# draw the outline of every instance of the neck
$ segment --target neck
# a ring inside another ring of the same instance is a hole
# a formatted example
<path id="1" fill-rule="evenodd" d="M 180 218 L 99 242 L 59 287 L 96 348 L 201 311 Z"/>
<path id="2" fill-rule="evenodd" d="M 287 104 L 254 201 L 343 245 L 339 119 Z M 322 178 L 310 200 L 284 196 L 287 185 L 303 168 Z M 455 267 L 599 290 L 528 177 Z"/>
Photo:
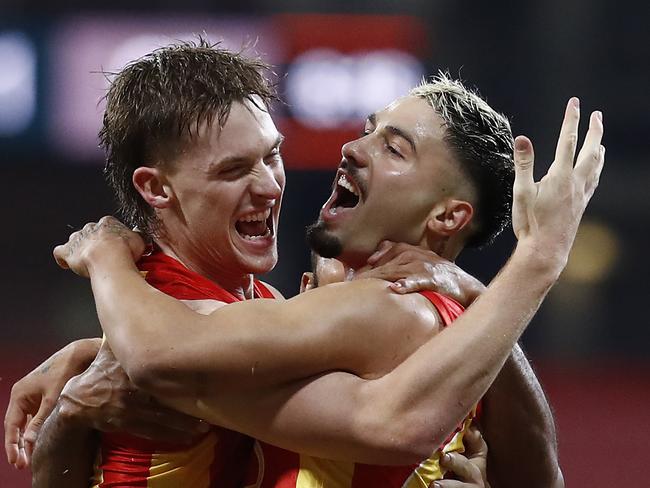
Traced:
<path id="1" fill-rule="evenodd" d="M 422 249 L 432 251 L 450 262 L 454 262 L 464 247 L 463 244 L 448 238 L 443 239 L 425 239 L 416 246 Z M 354 275 L 373 268 L 367 264 L 367 259 L 371 256 L 369 255 L 364 258 L 353 261 L 345 260 L 339 258 L 344 267 L 346 281 L 352 279 Z"/>
<path id="2" fill-rule="evenodd" d="M 419 246 L 423 248 L 431 250 L 443 258 L 451 262 L 454 262 L 464 247 L 462 243 L 457 242 L 452 239 L 446 238 L 444 239 L 435 240 L 431 239 Z"/>
<path id="3" fill-rule="evenodd" d="M 172 241 L 162 238 L 158 238 L 154 241 L 163 253 L 175 259 L 192 271 L 209 279 L 223 288 L 241 300 L 250 299 L 254 298 L 254 275 L 247 273 L 236 272 L 214 265 L 208 265 L 205 259 L 197 259 L 192 251 Z"/>

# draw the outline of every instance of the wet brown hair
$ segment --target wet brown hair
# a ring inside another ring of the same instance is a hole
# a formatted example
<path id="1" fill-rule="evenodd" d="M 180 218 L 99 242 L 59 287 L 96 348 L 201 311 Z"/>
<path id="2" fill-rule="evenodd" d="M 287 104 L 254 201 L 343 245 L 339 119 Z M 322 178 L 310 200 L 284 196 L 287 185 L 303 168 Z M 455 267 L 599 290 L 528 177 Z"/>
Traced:
<path id="1" fill-rule="evenodd" d="M 106 105 L 102 127 L 99 133 L 100 145 L 106 152 L 105 177 L 115 194 L 121 215 L 127 225 L 136 226 L 150 236 L 156 232 L 157 222 L 153 210 L 141 197 L 133 185 L 132 176 L 135 169 L 141 166 L 157 166 L 168 163 L 171 156 L 191 140 L 202 123 L 211 124 L 216 121 L 221 128 L 226 122 L 233 102 L 249 100 L 260 108 L 266 110 L 270 103 L 278 99 L 269 77 L 272 73 L 267 65 L 259 59 L 246 57 L 240 52 L 231 52 L 200 37 L 195 41 L 179 42 L 156 50 L 130 63 L 118 73 L 108 74 L 111 84 L 105 97 Z"/>

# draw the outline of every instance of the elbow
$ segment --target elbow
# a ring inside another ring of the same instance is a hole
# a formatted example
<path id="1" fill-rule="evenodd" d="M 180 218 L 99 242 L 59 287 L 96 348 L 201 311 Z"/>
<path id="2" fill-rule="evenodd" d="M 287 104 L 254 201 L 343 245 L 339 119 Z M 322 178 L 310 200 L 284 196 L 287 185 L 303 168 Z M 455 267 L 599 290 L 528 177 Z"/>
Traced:
<path id="1" fill-rule="evenodd" d="M 121 364 L 126 374 L 133 385 L 138 389 L 146 392 L 155 397 L 163 396 L 170 393 L 170 387 L 174 382 L 174 367 L 172 363 L 165 361 L 163 357 L 155 352 L 150 350 L 139 352 L 135 351 L 129 358 Z"/>
<path id="2" fill-rule="evenodd" d="M 418 464 L 431 457 L 433 453 L 437 450 L 444 440 L 440 435 L 436 436 L 426 428 L 422 430 L 413 425 L 395 425 L 381 430 L 379 436 L 381 459 L 370 461 L 375 464 L 406 465 Z"/>
<path id="3" fill-rule="evenodd" d="M 408 464 L 417 464 L 431 457 L 443 444 L 448 435 L 444 428 L 438 423 L 434 421 L 435 415 L 415 422 L 412 421 L 407 425 L 401 427 L 405 444 L 403 448 L 405 455 L 408 455 Z"/>
<path id="4" fill-rule="evenodd" d="M 128 377 L 132 384 L 137 388 L 155 396 L 156 391 L 160 389 L 160 385 L 165 375 L 164 371 L 156 364 L 150 361 L 141 361 L 136 364 L 124 364 L 123 366 Z"/>
<path id="5" fill-rule="evenodd" d="M 365 424 L 362 429 L 364 433 L 372 435 L 371 439 L 365 439 L 367 444 L 375 445 L 377 456 L 372 459 L 363 460 L 363 462 L 371 464 L 402 465 L 418 464 L 427 459 L 442 445 L 448 434 L 440 423 L 435 421 L 436 415 L 419 416 L 408 413 L 383 415 L 375 408 L 370 417 L 365 419 Z"/>

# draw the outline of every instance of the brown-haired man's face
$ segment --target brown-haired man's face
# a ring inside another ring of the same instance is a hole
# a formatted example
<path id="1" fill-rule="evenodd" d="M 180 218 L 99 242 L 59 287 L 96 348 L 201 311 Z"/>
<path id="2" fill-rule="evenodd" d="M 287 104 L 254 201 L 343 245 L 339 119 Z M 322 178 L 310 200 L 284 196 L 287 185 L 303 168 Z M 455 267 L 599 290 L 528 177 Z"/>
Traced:
<path id="1" fill-rule="evenodd" d="M 360 267 L 383 239 L 420 245 L 426 237 L 427 218 L 434 206 L 455 196 L 458 181 L 463 178 L 458 165 L 454 162 L 445 142 L 442 120 L 425 100 L 417 97 L 408 96 L 397 100 L 381 111 L 369 117 L 366 123 L 363 136 L 344 145 L 342 149 L 343 158 L 334 182 L 332 194 L 322 208 L 315 232 L 311 231 L 310 243 L 315 251 L 327 257 L 338 256 L 350 266 Z M 336 242 L 340 248 L 336 253 Z"/>
<path id="2" fill-rule="evenodd" d="M 220 130 L 216 122 L 200 128 L 199 132 L 173 162 L 167 177 L 177 201 L 176 213 L 180 224 L 175 226 L 172 239 L 183 244 L 186 251 L 192 254 L 192 259 L 201 262 L 203 268 L 222 274 L 263 273 L 273 268 L 277 261 L 277 227 L 285 180 L 283 164 L 280 152 L 281 136 L 268 113 L 249 101 L 233 103 L 228 119 Z"/>

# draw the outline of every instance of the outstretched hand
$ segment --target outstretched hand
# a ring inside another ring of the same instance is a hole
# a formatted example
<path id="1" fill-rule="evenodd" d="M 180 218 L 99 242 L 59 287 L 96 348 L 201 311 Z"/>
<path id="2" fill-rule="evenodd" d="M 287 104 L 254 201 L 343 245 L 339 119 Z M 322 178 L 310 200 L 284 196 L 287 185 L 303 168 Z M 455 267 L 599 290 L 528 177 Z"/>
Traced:
<path id="1" fill-rule="evenodd" d="M 119 253 L 123 256 L 130 256 L 132 261 L 137 261 L 145 251 L 145 244 L 140 234 L 129 229 L 115 218 L 110 216 L 105 216 L 97 223 L 87 223 L 82 230 L 72 233 L 69 238 L 67 243 L 56 247 L 53 252 L 54 258 L 60 267 L 71 270 L 80 276 L 89 277 L 88 265 L 93 252 L 100 250 L 104 252 Z"/>
<path id="2" fill-rule="evenodd" d="M 574 164 L 575 155 L 578 138 L 578 125 L 580 117 L 579 100 L 573 97 L 568 102 L 556 149 L 555 158 L 547 173 L 538 183 L 533 179 L 534 153 L 531 141 L 522 135 L 515 139 L 515 176 L 513 202 L 513 228 L 519 243 L 531 244 L 534 252 L 539 254 L 544 259 L 551 259 L 563 266 L 566 262 L 581 218 L 597 186 L 604 163 L 605 149 L 601 144 L 603 133 L 602 112 L 593 112 L 590 117 L 589 128 L 582 147 Z"/>

